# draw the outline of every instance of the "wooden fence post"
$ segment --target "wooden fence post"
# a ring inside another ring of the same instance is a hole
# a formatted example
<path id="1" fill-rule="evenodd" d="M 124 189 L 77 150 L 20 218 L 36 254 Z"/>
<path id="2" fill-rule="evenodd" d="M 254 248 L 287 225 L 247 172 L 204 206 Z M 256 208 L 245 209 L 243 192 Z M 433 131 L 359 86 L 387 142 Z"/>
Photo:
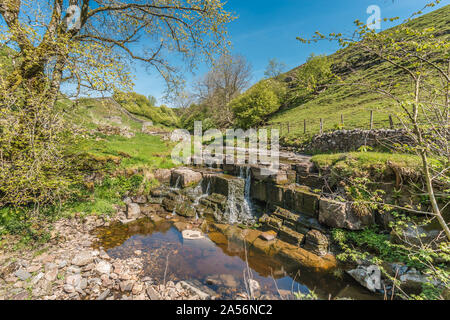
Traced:
<path id="1" fill-rule="evenodd" d="M 324 119 L 320 118 L 320 134 L 323 134 L 323 120 Z"/>
<path id="2" fill-rule="evenodd" d="M 306 119 L 304 119 L 304 133 L 305 135 L 307 131 L 306 124 Z"/>
<path id="3" fill-rule="evenodd" d="M 344 117 L 342 113 L 341 116 L 341 126 L 344 127 Z"/>
<path id="4" fill-rule="evenodd" d="M 281 122 L 279 126 L 280 134 L 279 132 L 280 136 L 282 135 L 282 131 L 283 125 Z"/>
<path id="5" fill-rule="evenodd" d="M 390 113 L 389 117 L 390 127 L 392 129 L 394 129 L 394 125 L 392 115 Z"/>
<path id="6" fill-rule="evenodd" d="M 374 129 L 373 128 L 373 110 L 371 110 L 370 113 L 370 130 Z"/>
<path id="7" fill-rule="evenodd" d="M 287 122 L 287 126 L 288 134 L 290 134 L 290 122 Z"/>

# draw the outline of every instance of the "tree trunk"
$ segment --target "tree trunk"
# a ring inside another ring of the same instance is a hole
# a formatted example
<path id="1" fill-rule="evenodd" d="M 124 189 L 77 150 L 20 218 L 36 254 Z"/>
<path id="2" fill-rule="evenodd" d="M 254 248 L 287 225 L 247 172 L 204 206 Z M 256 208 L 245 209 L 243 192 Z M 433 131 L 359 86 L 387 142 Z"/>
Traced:
<path id="1" fill-rule="evenodd" d="M 450 242 L 450 230 L 444 219 L 442 215 L 439 207 L 436 200 L 432 183 L 432 181 L 429 170 L 429 166 L 427 156 L 424 150 L 422 150 L 421 155 L 423 166 L 428 193 L 430 198 L 430 201 L 432 206 L 433 212 L 436 216 L 447 237 L 447 238 Z"/>

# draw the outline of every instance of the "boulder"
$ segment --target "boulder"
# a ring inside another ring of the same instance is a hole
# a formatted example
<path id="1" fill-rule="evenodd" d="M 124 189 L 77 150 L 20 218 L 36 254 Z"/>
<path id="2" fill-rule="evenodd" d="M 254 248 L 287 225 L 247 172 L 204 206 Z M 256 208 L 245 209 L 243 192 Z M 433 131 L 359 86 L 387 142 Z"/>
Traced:
<path id="1" fill-rule="evenodd" d="M 375 292 L 382 289 L 381 282 L 381 271 L 377 265 L 373 265 L 366 267 L 362 266 L 358 266 L 358 269 L 351 270 L 346 272 L 352 277 L 360 284 L 372 292 Z"/>
<path id="2" fill-rule="evenodd" d="M 161 183 L 169 183 L 171 179 L 171 174 L 172 174 L 171 170 L 167 169 L 157 169 L 154 173 L 155 178 Z"/>
<path id="3" fill-rule="evenodd" d="M 182 169 L 177 169 L 173 171 L 172 170 L 171 179 L 171 185 L 175 187 L 185 188 L 193 186 L 199 183 L 202 179 L 202 174 L 186 168 L 180 168 Z"/>
<path id="4" fill-rule="evenodd" d="M 437 230 L 426 230 L 422 227 L 418 226 L 414 226 L 411 222 L 402 230 L 400 234 L 393 230 L 391 233 L 391 238 L 395 243 L 400 244 L 406 244 L 410 245 L 419 246 L 425 245 L 426 246 L 430 245 L 433 247 L 437 247 L 441 241 L 446 239 L 439 238 L 441 232 Z"/>
<path id="5" fill-rule="evenodd" d="M 406 274 L 401 275 L 399 279 L 401 283 L 400 282 L 400 286 L 405 292 L 412 293 L 419 293 L 423 290 L 423 285 L 430 283 L 437 287 L 443 284 L 435 280 L 429 278 L 425 275 L 414 269 L 409 270 Z"/>
<path id="6" fill-rule="evenodd" d="M 131 203 L 127 205 L 127 209 L 126 214 L 128 219 L 135 219 L 139 218 L 141 214 L 141 210 L 139 205 L 136 203 Z"/>
<path id="7" fill-rule="evenodd" d="M 326 199 L 321 199 L 319 203 L 319 222 L 326 225 L 330 227 L 339 228 L 345 228 L 346 219 L 347 203 Z"/>
<path id="8" fill-rule="evenodd" d="M 358 214 L 348 203 L 327 199 L 321 198 L 319 205 L 319 222 L 330 227 L 335 228 L 342 228 L 350 230 L 361 230 L 370 225 L 374 223 L 374 217 L 370 214 Z"/>

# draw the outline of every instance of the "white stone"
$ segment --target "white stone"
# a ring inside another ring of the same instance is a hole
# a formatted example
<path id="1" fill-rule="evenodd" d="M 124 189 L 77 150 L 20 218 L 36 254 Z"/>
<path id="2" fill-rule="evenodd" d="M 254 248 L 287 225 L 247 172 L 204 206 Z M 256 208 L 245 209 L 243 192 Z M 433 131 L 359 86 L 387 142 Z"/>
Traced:
<path id="1" fill-rule="evenodd" d="M 203 234 L 199 231 L 193 230 L 184 230 L 182 233 L 182 235 L 183 239 L 190 240 L 197 240 L 202 239 L 204 238 Z"/>
<path id="2" fill-rule="evenodd" d="M 72 261 L 72 264 L 78 266 L 83 266 L 87 265 L 93 261 L 93 257 L 91 253 L 86 251 L 87 252 L 82 252 L 76 255 Z"/>
<path id="3" fill-rule="evenodd" d="M 352 277 L 359 283 L 370 291 L 375 292 L 382 289 L 381 284 L 381 272 L 378 266 L 372 265 L 373 266 L 366 267 L 360 266 L 356 269 L 348 271 L 346 272 Z"/>
<path id="4" fill-rule="evenodd" d="M 97 264 L 96 269 L 100 274 L 110 274 L 111 272 L 112 267 L 111 264 L 105 261 L 101 261 Z"/>

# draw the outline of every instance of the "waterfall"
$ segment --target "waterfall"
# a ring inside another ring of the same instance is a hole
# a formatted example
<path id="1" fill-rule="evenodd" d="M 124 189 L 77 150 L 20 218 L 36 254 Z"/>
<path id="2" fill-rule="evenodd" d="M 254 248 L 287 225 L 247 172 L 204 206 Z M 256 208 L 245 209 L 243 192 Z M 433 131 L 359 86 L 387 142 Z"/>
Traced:
<path id="1" fill-rule="evenodd" d="M 180 180 L 181 182 L 181 176 L 178 176 L 177 180 L 176 181 L 175 186 L 172 188 L 169 189 L 173 190 L 179 190 Z"/>
<path id="2" fill-rule="evenodd" d="M 238 180 L 231 182 L 230 180 L 227 208 L 225 214 L 228 223 L 247 222 L 254 221 L 253 208 L 250 195 L 251 187 L 251 176 L 250 167 L 248 167 L 244 173 L 244 167 L 240 167 L 240 177 Z M 243 183 L 242 188 L 239 189 L 237 185 Z M 243 190 L 240 192 L 238 191 Z"/>
<path id="3" fill-rule="evenodd" d="M 194 192 L 197 195 L 194 202 L 193 203 L 193 207 L 195 207 L 196 209 L 196 217 L 195 219 L 197 220 L 201 217 L 199 217 L 197 208 L 196 207 L 200 204 L 200 200 L 209 196 L 209 194 L 211 182 L 209 180 L 205 193 L 202 192 L 202 189 L 203 179 L 195 189 Z"/>
<path id="4" fill-rule="evenodd" d="M 253 216 L 253 208 L 251 200 L 251 171 L 250 167 L 247 167 L 246 172 L 245 182 L 244 197 L 244 203 L 243 205 L 246 216 Z"/>
<path id="5" fill-rule="evenodd" d="M 236 185 L 233 183 L 231 183 L 229 189 L 227 208 L 225 214 L 227 222 L 233 224 L 239 222 L 238 220 L 239 216 L 239 210 L 237 205 L 236 194 Z"/>

